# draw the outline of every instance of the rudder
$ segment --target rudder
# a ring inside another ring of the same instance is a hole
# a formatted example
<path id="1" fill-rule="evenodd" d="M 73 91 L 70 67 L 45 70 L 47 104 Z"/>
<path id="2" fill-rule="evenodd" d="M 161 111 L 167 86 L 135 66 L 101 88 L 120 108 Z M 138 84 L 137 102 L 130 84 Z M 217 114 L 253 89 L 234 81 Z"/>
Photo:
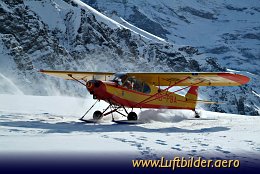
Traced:
<path id="1" fill-rule="evenodd" d="M 194 111 L 196 106 L 196 101 L 198 98 L 198 88 L 200 87 L 196 86 L 191 86 L 186 95 L 185 96 L 186 99 L 189 100 L 195 101 L 194 104 Z"/>

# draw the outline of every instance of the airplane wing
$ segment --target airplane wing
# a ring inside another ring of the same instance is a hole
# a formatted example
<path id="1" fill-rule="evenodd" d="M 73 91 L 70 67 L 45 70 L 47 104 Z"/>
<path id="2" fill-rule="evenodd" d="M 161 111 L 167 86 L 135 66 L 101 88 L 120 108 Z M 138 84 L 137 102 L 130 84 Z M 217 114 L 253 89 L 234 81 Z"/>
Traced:
<path id="1" fill-rule="evenodd" d="M 176 86 L 193 86 L 191 85 L 198 86 L 237 86 L 245 84 L 249 82 L 250 80 L 251 79 L 246 76 L 229 72 L 184 72 L 162 73 L 142 73 L 136 72 L 138 73 L 125 73 L 130 77 L 135 78 L 157 86 L 170 86 L 176 83 L 177 83 Z"/>
<path id="2" fill-rule="evenodd" d="M 200 86 L 237 86 L 242 85 L 247 83 L 251 80 L 246 76 L 229 72 L 184 72 L 162 73 L 152 73 L 144 72 L 146 73 L 139 72 L 134 73 L 126 73 L 127 76 L 138 79 L 157 86 L 169 86 L 177 83 L 176 86 L 193 86 L 191 85 Z M 72 71 L 68 71 L 46 70 L 40 70 L 39 72 L 53 76 L 59 77 L 68 80 L 82 80 L 86 81 L 91 79 L 104 80 L 110 79 L 111 75 L 112 76 L 116 74 L 112 72 L 94 72 Z"/>
<path id="3" fill-rule="evenodd" d="M 74 71 L 66 71 L 48 70 L 39 70 L 39 72 L 49 75 L 58 77 L 62 78 L 66 80 L 82 80 L 87 81 L 92 79 L 101 80 L 106 80 L 111 79 L 109 78 L 115 74 L 116 73 L 108 72 L 92 72 Z"/>

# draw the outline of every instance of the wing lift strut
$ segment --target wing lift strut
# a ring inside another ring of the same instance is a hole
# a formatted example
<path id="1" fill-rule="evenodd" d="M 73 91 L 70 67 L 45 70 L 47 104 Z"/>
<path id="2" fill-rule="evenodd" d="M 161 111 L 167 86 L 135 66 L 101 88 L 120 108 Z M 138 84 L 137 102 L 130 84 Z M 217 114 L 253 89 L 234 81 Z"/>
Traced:
<path id="1" fill-rule="evenodd" d="M 135 104 L 133 107 L 137 107 L 139 106 L 140 108 L 141 104 L 142 104 L 150 102 L 162 97 L 169 96 L 168 91 L 170 89 L 175 86 L 176 86 L 180 83 L 188 79 L 190 79 L 190 77 L 187 77 L 183 79 L 178 81 L 164 89 L 163 90 L 159 88 L 158 93 L 155 94 L 145 99 L 140 102 Z M 204 82 L 206 80 L 202 80 L 189 86 L 187 86 L 183 88 L 173 91 L 173 93 L 175 93 L 191 87 L 194 86 L 198 85 L 199 84 Z M 194 109 L 195 114 L 195 118 L 200 118 L 199 113 Z M 160 95 L 158 94 L 162 93 L 165 92 L 165 94 Z"/>

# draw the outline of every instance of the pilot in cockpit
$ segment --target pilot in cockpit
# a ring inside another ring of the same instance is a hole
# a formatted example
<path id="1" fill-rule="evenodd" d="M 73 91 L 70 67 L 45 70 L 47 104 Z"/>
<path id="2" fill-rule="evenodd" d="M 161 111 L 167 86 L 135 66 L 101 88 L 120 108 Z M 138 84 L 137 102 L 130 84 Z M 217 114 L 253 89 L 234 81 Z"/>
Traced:
<path id="1" fill-rule="evenodd" d="M 133 89 L 133 85 L 132 82 L 127 79 L 126 79 L 123 85 L 123 87 L 125 87 L 129 89 Z"/>

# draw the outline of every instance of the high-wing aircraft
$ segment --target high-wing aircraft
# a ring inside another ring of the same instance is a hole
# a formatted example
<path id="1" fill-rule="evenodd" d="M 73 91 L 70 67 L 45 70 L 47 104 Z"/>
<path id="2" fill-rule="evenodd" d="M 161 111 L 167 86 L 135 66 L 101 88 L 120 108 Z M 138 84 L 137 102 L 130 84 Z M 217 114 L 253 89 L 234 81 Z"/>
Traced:
<path id="1" fill-rule="evenodd" d="M 116 112 L 127 117 L 127 120 L 132 121 L 136 121 L 138 118 L 137 114 L 133 112 L 133 108 L 145 108 L 168 109 L 186 109 L 194 111 L 196 119 L 200 117 L 195 109 L 198 102 L 211 104 L 216 102 L 202 100 L 198 100 L 198 90 L 199 86 L 239 86 L 248 83 L 250 79 L 246 76 L 229 72 L 170 72 L 162 73 L 136 72 L 124 73 L 102 72 L 91 72 L 69 71 L 39 70 L 42 73 L 63 78 L 63 79 L 76 81 L 85 86 L 94 99 L 98 101 L 103 100 L 107 102 L 110 105 L 102 111 L 94 111 L 92 121 L 100 120 L 102 117 L 111 114 L 114 122 L 113 113 Z M 175 92 L 190 88 L 185 96 L 180 95 Z M 85 122 L 84 117 L 93 107 L 96 103 L 79 119 Z M 169 90 L 175 86 L 180 86 L 181 88 L 174 91 Z M 131 108 L 130 112 L 125 108 Z"/>

